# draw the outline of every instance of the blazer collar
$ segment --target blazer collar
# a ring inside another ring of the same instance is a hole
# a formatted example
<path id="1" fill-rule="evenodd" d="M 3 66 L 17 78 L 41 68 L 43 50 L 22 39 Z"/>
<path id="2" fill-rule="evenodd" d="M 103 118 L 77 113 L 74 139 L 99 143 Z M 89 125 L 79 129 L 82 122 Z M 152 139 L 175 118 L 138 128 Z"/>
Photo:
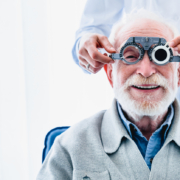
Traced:
<path id="1" fill-rule="evenodd" d="M 132 140 L 120 119 L 117 108 L 116 101 L 114 98 L 112 105 L 112 107 L 108 110 L 105 113 L 102 121 L 101 132 L 102 143 L 104 148 L 104 151 L 109 154 L 114 153 L 119 147 L 123 137 L 127 138 L 130 140 Z M 176 145 L 180 146 L 180 113 L 179 108 L 180 108 L 177 100 L 175 100 L 173 104 L 175 112 L 174 118 L 167 137 L 165 143 L 166 144 L 171 141 L 173 140 L 178 144 Z"/>
<path id="2" fill-rule="evenodd" d="M 104 151 L 107 153 L 114 153 L 118 149 L 120 144 L 123 137 L 125 137 L 129 139 L 131 139 L 124 126 L 121 121 L 118 113 L 117 108 L 116 100 L 114 98 L 111 108 L 105 112 L 102 122 L 101 131 L 102 145 L 103 143 Z"/>
<path id="3" fill-rule="evenodd" d="M 175 141 L 178 146 L 180 146 L 180 107 L 178 102 L 176 98 L 173 104 L 174 108 L 174 110 L 175 112 L 173 121 L 171 126 L 166 140 L 165 143 L 166 144 L 171 141 L 173 141 L 171 140 Z"/>

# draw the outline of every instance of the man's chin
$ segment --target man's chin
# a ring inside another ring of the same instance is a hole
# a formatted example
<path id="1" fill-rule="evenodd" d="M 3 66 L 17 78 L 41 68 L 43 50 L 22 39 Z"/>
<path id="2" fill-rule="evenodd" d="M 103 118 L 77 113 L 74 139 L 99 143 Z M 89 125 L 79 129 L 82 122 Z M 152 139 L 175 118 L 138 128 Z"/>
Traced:
<path id="1" fill-rule="evenodd" d="M 151 101 L 145 100 L 143 101 L 134 101 L 134 108 L 133 108 L 134 110 L 132 111 L 136 112 L 137 115 L 142 116 L 152 116 L 159 115 L 161 111 L 161 113 L 162 113 L 166 111 L 166 109 L 162 103 L 161 101 Z"/>
<path id="2" fill-rule="evenodd" d="M 141 100 L 136 100 L 130 97 L 128 93 L 123 93 L 121 90 L 121 96 L 120 96 L 115 93 L 116 94 L 116 98 L 121 105 L 123 109 L 124 110 L 132 116 L 134 113 L 134 115 L 143 116 L 155 116 L 163 114 L 168 108 L 170 104 L 174 101 L 175 97 L 170 95 L 171 94 L 166 94 L 166 96 L 160 99 L 156 99 L 148 97 L 144 98 L 139 99 Z"/>
<path id="3" fill-rule="evenodd" d="M 161 102 L 145 101 L 141 101 L 131 100 L 131 105 L 129 106 L 127 106 L 127 104 L 122 103 L 122 108 L 124 109 L 131 114 L 131 113 L 135 114 L 139 116 L 153 116 L 157 115 L 161 112 L 165 111 L 165 108 L 163 111 L 161 104 Z"/>

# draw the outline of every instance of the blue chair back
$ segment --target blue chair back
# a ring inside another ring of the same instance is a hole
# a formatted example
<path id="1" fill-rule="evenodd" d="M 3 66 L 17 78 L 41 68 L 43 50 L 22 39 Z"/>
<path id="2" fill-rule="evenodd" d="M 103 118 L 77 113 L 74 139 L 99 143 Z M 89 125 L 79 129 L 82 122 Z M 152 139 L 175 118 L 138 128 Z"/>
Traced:
<path id="1" fill-rule="evenodd" d="M 44 145 L 44 147 L 42 155 L 42 163 L 45 159 L 45 158 L 47 155 L 53 144 L 56 137 L 61 134 L 69 128 L 71 126 L 66 126 L 64 127 L 57 127 L 53 129 L 48 132 L 45 138 Z"/>

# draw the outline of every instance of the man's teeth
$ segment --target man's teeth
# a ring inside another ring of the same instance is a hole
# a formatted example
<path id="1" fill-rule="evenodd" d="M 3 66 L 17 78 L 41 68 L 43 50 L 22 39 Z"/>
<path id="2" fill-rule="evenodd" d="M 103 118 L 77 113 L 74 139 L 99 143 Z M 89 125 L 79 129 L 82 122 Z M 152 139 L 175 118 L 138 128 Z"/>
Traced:
<path id="1" fill-rule="evenodd" d="M 141 86 L 133 85 L 133 87 L 140 89 L 155 89 L 159 87 L 160 86 Z"/>

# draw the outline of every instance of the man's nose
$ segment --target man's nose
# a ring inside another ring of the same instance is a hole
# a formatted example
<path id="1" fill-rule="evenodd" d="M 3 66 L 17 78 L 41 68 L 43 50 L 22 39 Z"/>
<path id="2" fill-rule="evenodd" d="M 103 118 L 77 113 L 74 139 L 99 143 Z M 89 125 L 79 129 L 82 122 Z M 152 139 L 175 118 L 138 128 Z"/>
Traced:
<path id="1" fill-rule="evenodd" d="M 156 73 L 156 68 L 157 64 L 156 66 L 152 61 L 151 62 L 147 54 L 147 51 L 144 55 L 143 59 L 139 61 L 141 62 L 138 63 L 137 73 L 140 74 L 145 77 L 149 77 L 153 74 Z"/>

